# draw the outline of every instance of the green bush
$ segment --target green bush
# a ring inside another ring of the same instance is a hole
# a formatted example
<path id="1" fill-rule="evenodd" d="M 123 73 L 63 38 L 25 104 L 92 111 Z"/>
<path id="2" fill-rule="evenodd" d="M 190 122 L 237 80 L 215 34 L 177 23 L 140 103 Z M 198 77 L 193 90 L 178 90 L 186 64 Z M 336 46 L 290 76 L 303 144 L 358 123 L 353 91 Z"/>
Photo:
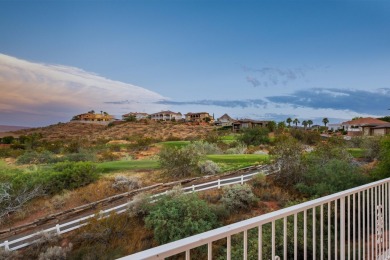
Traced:
<path id="1" fill-rule="evenodd" d="M 195 194 L 181 194 L 177 195 L 168 195 L 156 202 L 150 211 L 149 215 L 145 219 L 145 223 L 147 227 L 153 229 L 155 240 L 160 244 L 164 244 L 170 242 L 203 232 L 214 228 L 218 225 L 216 216 L 206 202 L 202 200 Z"/>
<path id="2" fill-rule="evenodd" d="M 86 185 L 96 181 L 99 177 L 95 164 L 88 162 L 60 162 L 53 166 L 52 170 L 41 171 L 39 174 L 39 180 L 44 184 L 44 188 L 49 194 L 53 194 L 58 193 L 65 189 L 70 190 L 78 188 Z"/>
<path id="3" fill-rule="evenodd" d="M 379 162 L 378 166 L 376 167 L 372 173 L 372 176 L 377 180 L 390 177 L 390 136 L 385 136 L 387 137 L 383 137 L 380 143 Z"/>
<path id="4" fill-rule="evenodd" d="M 262 144 L 266 144 L 270 142 L 270 140 L 268 136 L 269 132 L 268 128 L 257 127 L 255 128 L 249 128 L 245 129 L 242 131 L 242 135 L 238 137 L 238 140 L 247 145 L 254 145 L 256 146 Z"/>
<path id="5" fill-rule="evenodd" d="M 367 183 L 368 181 L 367 177 L 363 175 L 358 167 L 353 165 L 347 161 L 345 161 L 338 159 L 332 159 L 322 165 L 320 164 L 313 164 L 308 167 L 305 174 L 304 173 L 302 182 L 296 185 L 297 189 L 303 193 L 312 197 L 319 197 L 331 194 Z"/>
<path id="6" fill-rule="evenodd" d="M 26 152 L 22 155 L 18 157 L 16 163 L 19 164 L 37 164 L 54 163 L 59 161 L 59 159 L 52 153 L 48 151 L 44 151 L 40 153 L 36 152 L 38 151 L 31 150 Z"/>

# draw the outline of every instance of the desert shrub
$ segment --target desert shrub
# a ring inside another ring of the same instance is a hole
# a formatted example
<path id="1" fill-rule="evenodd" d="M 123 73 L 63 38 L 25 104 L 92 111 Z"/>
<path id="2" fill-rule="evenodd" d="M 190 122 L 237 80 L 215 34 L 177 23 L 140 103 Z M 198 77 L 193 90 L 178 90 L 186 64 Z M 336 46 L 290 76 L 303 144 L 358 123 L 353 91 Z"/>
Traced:
<path id="1" fill-rule="evenodd" d="M 269 132 L 269 128 L 256 127 L 254 128 L 247 128 L 243 130 L 241 135 L 238 138 L 238 140 L 247 145 L 257 145 L 269 143 L 270 140 L 268 136 Z"/>
<path id="2" fill-rule="evenodd" d="M 69 259 L 116 259 L 126 254 L 124 250 L 125 244 L 123 243 L 128 243 L 127 237 L 130 237 L 133 230 L 131 220 L 126 214 L 117 215 L 114 213 L 104 219 L 99 219 L 99 213 L 93 218 L 89 220 L 89 224 L 79 230 L 78 231 L 74 239 L 75 243 L 75 247 L 70 254 Z"/>
<path id="3" fill-rule="evenodd" d="M 302 160 L 302 154 L 304 149 L 302 144 L 294 138 L 286 136 L 280 136 L 276 142 L 275 146 L 273 148 L 269 153 L 275 157 L 275 163 L 278 167 L 280 171 L 277 172 L 272 176 L 275 180 L 277 184 L 281 186 L 286 188 L 290 188 L 302 180 L 303 165 Z"/>
<path id="4" fill-rule="evenodd" d="M 380 144 L 379 158 L 379 162 L 376 168 L 373 170 L 372 175 L 374 179 L 381 179 L 390 177 L 390 136 L 386 136 L 381 139 Z"/>
<path id="5" fill-rule="evenodd" d="M 238 143 L 235 147 L 230 148 L 225 151 L 226 154 L 244 154 L 246 152 L 247 148 L 247 146 L 246 145 L 242 143 Z"/>
<path id="6" fill-rule="evenodd" d="M 256 201 L 256 199 L 249 185 L 245 184 L 243 185 L 238 184 L 231 186 L 227 186 L 223 188 L 223 194 L 221 200 L 222 204 L 228 209 L 232 212 L 238 212 L 241 210 L 248 210 Z"/>
<path id="7" fill-rule="evenodd" d="M 332 159 L 324 165 L 313 164 L 308 167 L 303 177 L 302 183 L 297 184 L 297 189 L 303 193 L 312 197 L 320 197 L 358 186 L 367 183 L 368 181 L 367 177 L 362 174 L 357 166 L 352 165 L 348 162 L 337 159 Z"/>
<path id="8" fill-rule="evenodd" d="M 19 259 L 18 254 L 18 252 L 14 251 L 7 251 L 2 248 L 0 248 L 0 259 L 5 260 L 10 260 Z"/>
<path id="9" fill-rule="evenodd" d="M 198 164 L 199 169 L 202 174 L 211 175 L 218 173 L 222 170 L 220 168 L 217 164 L 210 160 L 205 160 L 207 161 L 200 161 Z"/>
<path id="10" fill-rule="evenodd" d="M 61 159 L 61 161 L 82 162 L 87 162 L 85 161 L 95 162 L 96 160 L 96 154 L 92 152 L 84 150 L 80 151 L 82 152 L 76 153 L 72 153 L 64 155 Z"/>
<path id="11" fill-rule="evenodd" d="M 22 155 L 17 158 L 17 164 L 39 164 L 50 163 L 54 163 L 58 161 L 58 158 L 52 153 L 48 151 L 44 151 L 40 153 L 37 152 L 33 150 L 32 151 L 28 151 L 26 152 Z"/>
<path id="12" fill-rule="evenodd" d="M 173 136 L 172 133 L 167 137 L 166 136 L 165 141 L 179 141 L 182 139 L 176 136 Z"/>
<path id="13" fill-rule="evenodd" d="M 164 147 L 159 154 L 159 163 L 165 175 L 173 177 L 183 177 L 190 176 L 198 170 L 199 154 L 191 149 L 172 147 Z"/>
<path id="14" fill-rule="evenodd" d="M 66 247 L 55 246 L 49 247 L 46 250 L 46 251 L 39 254 L 39 260 L 63 260 L 67 259 L 67 256 L 69 252 L 70 252 L 72 248 L 72 244 L 71 243 Z"/>
<path id="15" fill-rule="evenodd" d="M 10 148 L 6 148 L 0 147 L 0 158 L 5 158 L 9 157 L 16 158 L 20 156 L 24 153 L 24 151 L 20 149 L 16 150 Z"/>
<path id="16" fill-rule="evenodd" d="M 148 215 L 145 219 L 145 223 L 147 227 L 153 229 L 155 240 L 160 244 L 166 243 L 209 230 L 216 227 L 218 225 L 216 216 L 206 202 L 202 200 L 195 194 L 183 194 L 176 196 L 169 195 L 157 201 L 150 211 Z"/>
<path id="17" fill-rule="evenodd" d="M 205 142 L 210 143 L 217 143 L 221 140 L 220 135 L 221 134 L 217 131 L 210 131 L 212 132 L 208 132 L 204 138 L 203 138 Z"/>
<path id="18" fill-rule="evenodd" d="M 364 157 L 369 160 L 372 160 L 380 158 L 381 144 L 382 137 L 368 137 L 370 138 L 365 138 L 362 143 L 362 147 L 364 150 Z"/>
<path id="19" fill-rule="evenodd" d="M 121 146 L 118 144 L 112 144 L 109 146 L 109 150 L 112 152 L 120 152 L 121 150 Z"/>
<path id="20" fill-rule="evenodd" d="M 128 205 L 128 213 L 130 217 L 145 217 L 149 212 L 151 205 L 150 207 L 151 198 L 149 194 L 141 193 L 142 194 L 137 194 Z"/>
<path id="21" fill-rule="evenodd" d="M 363 143 L 366 138 L 365 138 L 362 136 L 356 136 L 352 137 L 347 143 L 349 147 L 354 148 L 361 148 Z"/>
<path id="22" fill-rule="evenodd" d="M 99 178 L 99 175 L 95 165 L 89 162 L 62 162 L 54 165 L 52 170 L 44 171 L 40 173 L 39 178 L 44 184 L 44 187 L 48 194 L 53 194 L 58 193 L 65 189 L 70 190 L 78 188 L 86 185 L 95 181 Z"/>
<path id="23" fill-rule="evenodd" d="M 291 136 L 293 137 L 304 144 L 313 145 L 319 142 L 321 139 L 320 133 L 316 131 L 308 131 L 297 129 L 295 129 L 291 128 L 289 132 L 290 132 Z"/>
<path id="24" fill-rule="evenodd" d="M 1 138 L 1 143 L 4 144 L 11 144 L 14 140 L 15 138 L 12 136 L 3 136 L 5 137 Z"/>
<path id="25" fill-rule="evenodd" d="M 52 200 L 51 198 L 50 203 L 54 209 L 59 209 L 63 208 L 68 200 L 69 200 L 70 196 L 69 192 L 65 192 L 62 194 L 58 194 L 52 197 Z"/>
<path id="26" fill-rule="evenodd" d="M 191 142 L 186 148 L 186 149 L 190 149 L 200 155 L 215 154 L 220 154 L 221 152 L 221 151 L 218 146 L 214 143 L 209 143 L 205 141 L 193 141 L 195 142 Z"/>
<path id="27" fill-rule="evenodd" d="M 112 187 L 117 190 L 123 191 L 125 190 L 129 190 L 138 189 L 142 187 L 142 181 L 137 177 L 116 176 L 115 176 L 114 183 L 113 181 Z"/>
<path id="28" fill-rule="evenodd" d="M 42 148 L 55 154 L 57 154 L 61 153 L 62 150 L 64 145 L 64 142 L 62 141 L 56 140 L 58 141 L 41 141 L 40 146 Z"/>
<path id="29" fill-rule="evenodd" d="M 103 151 L 100 155 L 99 161 L 114 161 L 119 159 L 120 157 L 120 156 L 113 153 L 109 151 Z"/>

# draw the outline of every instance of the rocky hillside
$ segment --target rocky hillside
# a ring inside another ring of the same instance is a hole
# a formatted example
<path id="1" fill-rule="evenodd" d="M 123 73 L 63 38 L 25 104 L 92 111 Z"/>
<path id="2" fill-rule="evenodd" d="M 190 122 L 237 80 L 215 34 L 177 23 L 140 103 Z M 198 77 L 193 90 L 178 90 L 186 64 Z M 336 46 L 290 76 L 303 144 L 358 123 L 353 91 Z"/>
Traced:
<path id="1" fill-rule="evenodd" d="M 188 139 L 204 135 L 216 128 L 206 124 L 202 125 L 183 123 L 146 121 L 148 122 L 126 122 L 112 126 L 107 126 L 91 124 L 77 123 L 61 123 L 44 127 L 27 129 L 11 132 L 15 135 L 26 135 L 34 133 L 41 133 L 46 140 L 69 140 L 81 138 L 90 140 L 105 139 L 124 139 L 131 136 L 140 135 L 147 137 L 164 140 L 173 138 Z"/>

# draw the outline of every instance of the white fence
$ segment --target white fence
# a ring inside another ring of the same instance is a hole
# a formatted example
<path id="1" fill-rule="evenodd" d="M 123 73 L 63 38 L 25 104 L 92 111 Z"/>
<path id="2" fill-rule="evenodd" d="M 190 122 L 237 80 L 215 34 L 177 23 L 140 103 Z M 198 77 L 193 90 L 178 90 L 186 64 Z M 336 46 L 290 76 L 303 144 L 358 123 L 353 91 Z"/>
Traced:
<path id="1" fill-rule="evenodd" d="M 69 232 L 82 227 L 88 224 L 88 220 L 96 216 L 95 213 L 87 216 L 68 222 L 62 224 L 58 224 L 53 227 L 25 236 L 8 241 L 9 240 L 0 243 L 0 247 L 4 247 L 5 250 L 16 250 L 28 246 L 37 241 L 41 238 L 43 233 L 58 235 Z M 239 183 L 243 184 L 244 182 L 248 181 L 255 175 L 268 169 L 266 165 L 258 171 L 254 173 L 226 179 L 219 179 L 215 181 L 191 186 L 183 188 L 183 192 L 197 192 L 215 188 L 219 188 L 223 186 Z M 129 202 L 122 204 L 115 207 L 100 211 L 100 217 L 105 217 L 109 216 L 111 212 L 115 212 L 118 214 L 126 212 Z M 151 197 L 158 197 L 164 195 L 166 192 L 162 193 L 156 194 Z"/>
<path id="2" fill-rule="evenodd" d="M 390 259 L 390 228 L 389 205 L 390 197 L 389 186 L 390 178 L 310 201 L 213 230 L 121 258 L 121 260 L 162 259 L 172 256 L 177 256 L 177 259 L 265 259 L 384 259 Z"/>

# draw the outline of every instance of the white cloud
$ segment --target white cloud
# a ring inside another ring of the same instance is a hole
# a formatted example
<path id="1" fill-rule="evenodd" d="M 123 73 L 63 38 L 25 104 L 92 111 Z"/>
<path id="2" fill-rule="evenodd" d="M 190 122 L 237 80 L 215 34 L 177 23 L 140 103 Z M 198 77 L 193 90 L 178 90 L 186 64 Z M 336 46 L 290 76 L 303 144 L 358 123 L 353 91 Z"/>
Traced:
<path id="1" fill-rule="evenodd" d="M 58 65 L 35 63 L 0 54 L 0 122 L 7 124 L 39 125 L 61 121 L 68 121 L 75 114 L 85 112 L 91 109 L 104 111 L 117 116 L 130 111 L 139 111 L 152 112 L 166 109 L 166 105 L 154 103 L 166 98 L 156 93 L 140 87 L 125 83 L 108 79 L 100 76 L 77 68 Z M 124 105 L 105 102 L 113 102 L 127 100 L 133 101 Z M 14 122 L 9 122 L 12 117 Z"/>

